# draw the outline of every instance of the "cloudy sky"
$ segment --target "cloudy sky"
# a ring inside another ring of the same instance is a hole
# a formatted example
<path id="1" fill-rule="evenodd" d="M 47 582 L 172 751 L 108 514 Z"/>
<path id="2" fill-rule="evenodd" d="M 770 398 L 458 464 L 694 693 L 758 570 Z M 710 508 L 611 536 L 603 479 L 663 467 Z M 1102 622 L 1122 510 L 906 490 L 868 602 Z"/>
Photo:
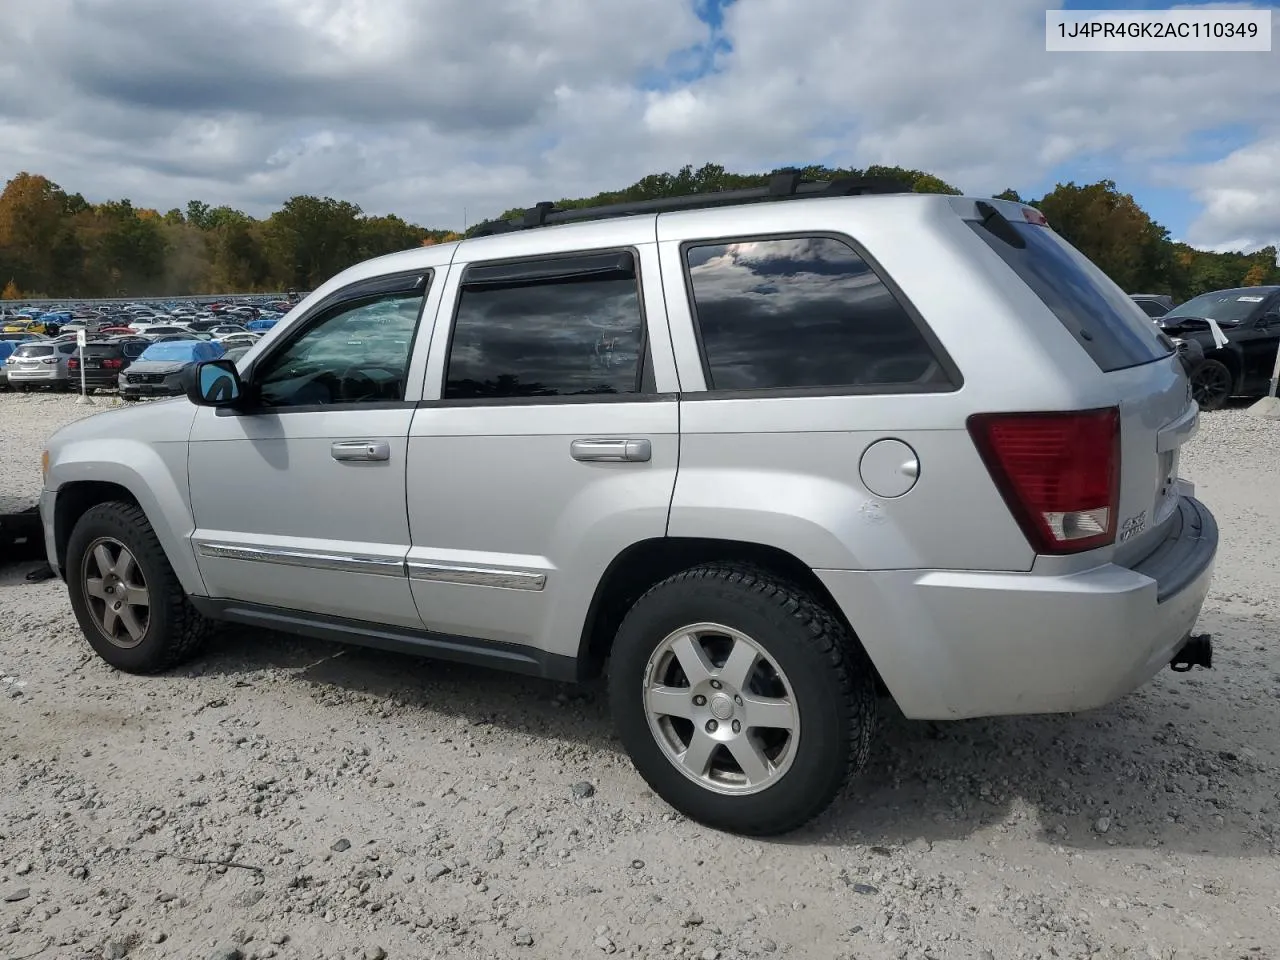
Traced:
<path id="1" fill-rule="evenodd" d="M 20 170 L 42 173 L 94 201 L 122 197 L 163 210 L 195 198 L 264 215 L 294 193 L 329 195 L 430 226 L 456 228 L 512 206 L 624 186 L 645 174 L 713 160 L 739 172 L 810 162 L 860 166 L 878 162 L 926 169 L 975 194 L 1011 187 L 1036 197 L 1060 181 L 1113 178 L 1179 238 L 1211 248 L 1253 248 L 1280 241 L 1280 45 L 1270 53 L 1045 53 L 1045 7 L 1167 7 L 1136 0 L 683 0 L 6 0 L 0 78 L 0 181 Z"/>

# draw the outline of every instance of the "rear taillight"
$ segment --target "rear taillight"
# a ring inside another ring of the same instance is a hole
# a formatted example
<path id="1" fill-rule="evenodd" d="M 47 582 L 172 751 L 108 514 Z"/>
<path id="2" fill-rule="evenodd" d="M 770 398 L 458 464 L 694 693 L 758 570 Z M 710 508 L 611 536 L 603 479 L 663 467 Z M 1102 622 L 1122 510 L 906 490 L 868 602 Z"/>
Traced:
<path id="1" fill-rule="evenodd" d="M 69 370 L 74 370 L 78 369 L 79 365 L 79 360 L 73 357 L 68 359 L 68 366 Z"/>
<path id="2" fill-rule="evenodd" d="M 1075 412 L 976 414 L 968 419 L 968 429 L 990 473 L 1034 550 L 1042 554 L 1074 554 L 1114 542 L 1119 498 L 1120 458 L 1119 412 L 1114 408 Z"/>
<path id="3" fill-rule="evenodd" d="M 108 358 L 102 361 L 102 367 L 106 369 L 120 369 L 123 365 L 121 360 Z"/>

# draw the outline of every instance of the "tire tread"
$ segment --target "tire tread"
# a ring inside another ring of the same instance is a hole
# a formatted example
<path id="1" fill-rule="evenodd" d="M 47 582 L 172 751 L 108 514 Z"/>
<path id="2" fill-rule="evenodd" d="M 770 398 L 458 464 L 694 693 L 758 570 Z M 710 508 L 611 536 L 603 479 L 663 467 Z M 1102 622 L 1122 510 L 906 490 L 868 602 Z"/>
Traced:
<path id="1" fill-rule="evenodd" d="M 144 542 L 143 546 L 159 560 L 160 583 L 148 582 L 151 603 L 166 605 L 171 634 L 159 651 L 144 664 L 130 668 L 130 672 L 150 674 L 163 672 L 193 658 L 216 629 L 216 624 L 199 613 L 191 603 L 177 578 L 149 521 L 141 508 L 127 501 L 108 501 L 93 506 L 83 514 L 77 523 L 77 527 L 87 522 L 100 522 L 125 527 Z M 69 569 L 66 576 L 71 577 L 72 573 Z"/>
<path id="2" fill-rule="evenodd" d="M 767 835 L 786 832 L 820 815 L 847 789 L 855 773 L 865 765 L 870 755 L 875 727 L 877 696 L 875 685 L 871 680 L 874 670 L 862 647 L 836 616 L 808 590 L 767 568 L 748 563 L 717 561 L 686 569 L 650 587 L 635 603 L 624 619 L 620 630 L 625 629 L 628 619 L 651 597 L 674 586 L 689 584 L 706 589 L 721 585 L 746 590 L 792 622 L 814 650 L 819 653 L 836 677 L 848 723 L 848 751 L 839 789 L 825 796 L 814 796 L 812 804 L 791 819 L 795 822 L 745 825 L 741 832 L 753 835 Z"/>

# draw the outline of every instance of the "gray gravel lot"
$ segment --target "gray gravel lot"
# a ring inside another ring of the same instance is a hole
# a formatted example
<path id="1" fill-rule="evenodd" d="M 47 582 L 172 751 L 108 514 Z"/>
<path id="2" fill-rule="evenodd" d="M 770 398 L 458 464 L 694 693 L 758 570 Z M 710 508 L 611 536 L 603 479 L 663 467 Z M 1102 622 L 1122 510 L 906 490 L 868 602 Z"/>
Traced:
<path id="1" fill-rule="evenodd" d="M 453 665 L 239 630 L 221 637 L 202 660 L 165 676 L 145 679 L 114 673 L 88 652 L 58 583 L 27 584 L 27 565 L 0 569 L 0 958 L 362 958 L 658 957 L 985 958 L 1263 958 L 1280 956 L 1280 661 L 1275 648 L 1280 607 L 1280 426 L 1232 409 L 1204 416 L 1201 436 L 1185 451 L 1183 471 L 1217 515 L 1224 534 L 1215 587 L 1202 622 L 1217 638 L 1215 671 L 1162 676 L 1122 702 L 1089 714 L 936 724 L 905 721 L 887 704 L 876 749 L 852 796 L 803 833 L 766 843 L 712 833 L 670 812 L 633 772 L 611 734 L 603 694 Z M 58 425 L 109 406 L 77 407 L 72 396 L 0 396 L 0 494 L 36 493 L 40 444 Z"/>

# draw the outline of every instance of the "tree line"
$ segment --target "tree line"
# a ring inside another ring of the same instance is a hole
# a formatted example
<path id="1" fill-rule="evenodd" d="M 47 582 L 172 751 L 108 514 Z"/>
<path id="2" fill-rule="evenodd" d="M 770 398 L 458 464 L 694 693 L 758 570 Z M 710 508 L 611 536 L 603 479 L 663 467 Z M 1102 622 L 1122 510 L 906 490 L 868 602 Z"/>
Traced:
<path id="1" fill-rule="evenodd" d="M 196 200 L 163 213 L 122 199 L 93 204 L 40 175 L 23 172 L 8 181 L 0 197 L 0 297 L 11 299 L 175 296 L 189 294 L 313 289 L 344 268 L 373 256 L 460 238 L 458 232 L 417 226 L 394 215 L 368 216 L 356 204 L 327 197 L 295 196 L 262 220 L 241 211 Z M 1110 179 L 1091 184 L 1061 183 L 1043 197 L 1024 199 L 1011 189 L 996 196 L 1027 202 L 1043 211 L 1051 224 L 1129 292 L 1167 293 L 1179 300 L 1223 287 L 1280 283 L 1275 246 L 1254 252 L 1214 253 L 1173 242 L 1168 233 Z M 650 175 L 621 190 L 557 202 L 560 207 L 581 207 L 765 185 L 771 174 L 736 174 L 714 164 Z M 800 169 L 805 178 L 826 180 L 842 177 L 879 176 L 900 179 L 916 191 L 957 195 L 962 191 L 927 172 L 896 167 L 839 168 L 812 166 Z M 523 210 L 509 210 L 502 218 L 518 216 Z"/>

